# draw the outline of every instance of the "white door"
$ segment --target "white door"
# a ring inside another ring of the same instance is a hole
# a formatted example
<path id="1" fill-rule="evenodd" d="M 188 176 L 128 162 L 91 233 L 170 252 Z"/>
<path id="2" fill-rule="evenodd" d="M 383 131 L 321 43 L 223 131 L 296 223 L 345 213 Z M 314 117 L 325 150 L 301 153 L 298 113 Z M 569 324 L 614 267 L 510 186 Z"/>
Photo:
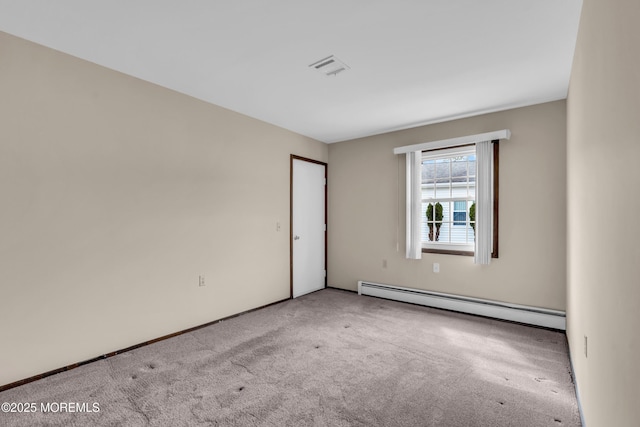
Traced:
<path id="1" fill-rule="evenodd" d="M 306 160 L 292 156 L 292 223 L 291 227 L 292 233 L 292 297 L 297 297 L 324 288 L 326 281 L 325 243 L 326 239 L 326 164 Z"/>

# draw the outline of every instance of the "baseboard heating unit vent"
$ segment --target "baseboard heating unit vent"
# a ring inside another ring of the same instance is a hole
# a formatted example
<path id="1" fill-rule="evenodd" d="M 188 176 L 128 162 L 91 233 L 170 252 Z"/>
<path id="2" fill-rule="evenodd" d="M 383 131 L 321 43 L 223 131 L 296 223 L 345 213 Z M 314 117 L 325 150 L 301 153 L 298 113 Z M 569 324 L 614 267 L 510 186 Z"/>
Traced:
<path id="1" fill-rule="evenodd" d="M 561 311 L 540 308 L 467 297 L 382 284 L 363 281 L 358 281 L 358 294 L 394 300 L 443 309 L 495 318 L 566 331 L 566 321 L 565 312 Z"/>

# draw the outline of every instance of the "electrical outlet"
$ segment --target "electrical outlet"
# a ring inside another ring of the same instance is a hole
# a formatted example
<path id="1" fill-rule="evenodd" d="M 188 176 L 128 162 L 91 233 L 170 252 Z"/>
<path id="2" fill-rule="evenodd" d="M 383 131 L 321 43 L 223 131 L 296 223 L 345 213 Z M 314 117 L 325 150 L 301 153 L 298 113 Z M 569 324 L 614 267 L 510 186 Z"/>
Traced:
<path id="1" fill-rule="evenodd" d="M 276 231 L 278 231 L 278 233 L 281 229 L 281 225 L 279 221 L 276 224 Z"/>
<path id="2" fill-rule="evenodd" d="M 440 267 L 439 263 L 433 263 L 433 272 L 435 273 L 439 273 L 440 271 Z"/>
<path id="3" fill-rule="evenodd" d="M 382 261 L 382 268 L 385 268 L 386 270 L 387 266 L 387 261 L 388 260 L 384 259 Z"/>
<path id="4" fill-rule="evenodd" d="M 205 277 L 204 275 L 200 275 L 199 278 L 199 287 L 204 287 L 205 285 Z"/>

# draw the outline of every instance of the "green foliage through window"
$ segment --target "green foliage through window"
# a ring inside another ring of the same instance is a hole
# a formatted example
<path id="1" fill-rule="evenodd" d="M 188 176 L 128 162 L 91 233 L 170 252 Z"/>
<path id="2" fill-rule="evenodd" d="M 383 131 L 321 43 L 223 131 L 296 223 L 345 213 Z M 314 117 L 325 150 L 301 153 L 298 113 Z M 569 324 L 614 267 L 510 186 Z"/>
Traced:
<path id="1" fill-rule="evenodd" d="M 434 205 L 430 203 L 427 208 L 426 215 L 428 220 L 429 234 L 429 241 L 438 241 L 443 218 L 443 207 L 441 203 L 437 202 L 435 205 L 435 220 L 434 217 Z M 435 237 L 434 234 L 434 226 L 435 228 Z"/>

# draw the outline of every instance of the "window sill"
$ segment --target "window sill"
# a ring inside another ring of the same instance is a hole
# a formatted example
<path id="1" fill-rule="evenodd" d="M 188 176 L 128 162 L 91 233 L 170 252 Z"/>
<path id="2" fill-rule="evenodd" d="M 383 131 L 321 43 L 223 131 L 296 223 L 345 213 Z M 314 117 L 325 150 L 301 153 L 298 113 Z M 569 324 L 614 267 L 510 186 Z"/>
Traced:
<path id="1" fill-rule="evenodd" d="M 444 254 L 447 255 L 469 256 L 474 257 L 474 251 L 456 250 L 443 249 L 433 248 L 422 248 L 422 253 Z M 499 258 L 495 250 L 490 257 L 495 259 Z"/>
<path id="2" fill-rule="evenodd" d="M 422 253 L 431 253 L 451 255 L 468 256 L 474 256 L 474 251 L 456 250 L 443 249 L 433 248 L 422 248 Z"/>

